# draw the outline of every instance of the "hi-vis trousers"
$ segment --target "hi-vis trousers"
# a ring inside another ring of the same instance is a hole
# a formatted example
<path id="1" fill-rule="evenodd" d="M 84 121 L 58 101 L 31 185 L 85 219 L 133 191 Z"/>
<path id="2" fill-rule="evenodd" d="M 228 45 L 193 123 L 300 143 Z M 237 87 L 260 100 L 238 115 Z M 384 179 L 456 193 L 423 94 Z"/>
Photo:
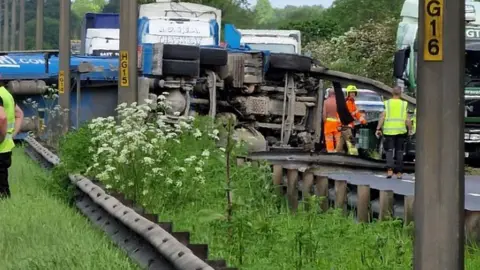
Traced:
<path id="1" fill-rule="evenodd" d="M 325 140 L 327 152 L 335 152 L 336 146 L 340 141 L 341 137 L 341 133 L 339 130 L 340 123 L 338 119 L 332 118 L 327 118 L 324 124 L 324 130 Z"/>

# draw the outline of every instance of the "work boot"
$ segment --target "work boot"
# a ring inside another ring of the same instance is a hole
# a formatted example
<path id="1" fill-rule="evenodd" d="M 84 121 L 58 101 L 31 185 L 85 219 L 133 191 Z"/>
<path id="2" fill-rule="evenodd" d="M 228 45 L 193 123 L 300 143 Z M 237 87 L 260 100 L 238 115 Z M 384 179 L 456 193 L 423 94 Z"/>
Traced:
<path id="1" fill-rule="evenodd" d="M 387 175 L 386 178 L 392 178 L 393 174 L 393 170 L 392 169 L 388 169 L 387 171 Z"/>
<path id="2" fill-rule="evenodd" d="M 397 179 L 402 179 L 403 175 L 401 172 L 397 172 L 396 177 L 397 175 Z"/>
<path id="3" fill-rule="evenodd" d="M 359 155 L 358 150 L 351 142 L 347 141 L 346 143 L 347 143 L 348 154 L 350 155 L 357 156 Z"/>

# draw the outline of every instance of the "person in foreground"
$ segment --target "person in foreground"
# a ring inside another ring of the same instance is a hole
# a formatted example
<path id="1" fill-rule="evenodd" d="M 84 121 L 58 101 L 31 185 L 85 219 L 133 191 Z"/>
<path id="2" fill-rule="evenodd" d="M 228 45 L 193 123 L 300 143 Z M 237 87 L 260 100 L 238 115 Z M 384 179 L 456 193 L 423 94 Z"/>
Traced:
<path id="1" fill-rule="evenodd" d="M 385 139 L 384 144 L 384 148 L 386 152 L 387 168 L 387 178 L 391 178 L 395 171 L 398 179 L 401 179 L 403 174 L 403 155 L 405 142 L 408 134 L 412 132 L 411 122 L 408 117 L 407 108 L 407 102 L 400 99 L 402 91 L 400 87 L 397 86 L 393 88 L 393 97 L 390 99 L 384 102 L 385 108 L 380 117 L 376 132 L 376 136 L 379 137 L 383 135 Z M 394 149 L 395 151 L 395 161 L 394 158 Z"/>
<path id="2" fill-rule="evenodd" d="M 7 89 L 3 85 L 0 88 L 0 199 L 9 198 L 11 195 L 8 178 L 8 170 L 12 162 L 12 151 L 15 146 L 13 138 L 17 135 L 21 128 L 23 117 L 23 111 L 16 105 L 13 97 Z"/>

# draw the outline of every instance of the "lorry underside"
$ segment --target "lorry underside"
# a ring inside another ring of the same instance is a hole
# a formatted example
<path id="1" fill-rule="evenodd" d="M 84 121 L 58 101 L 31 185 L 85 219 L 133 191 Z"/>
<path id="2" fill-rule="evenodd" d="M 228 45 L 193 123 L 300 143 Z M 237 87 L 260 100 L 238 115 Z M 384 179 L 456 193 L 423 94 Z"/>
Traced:
<path id="1" fill-rule="evenodd" d="M 216 48 L 159 44 L 144 44 L 142 54 L 150 57 L 142 57 L 142 72 L 144 77 L 140 79 L 140 92 L 158 95 L 168 91 L 167 99 L 172 107 L 170 114 L 190 115 L 194 112 L 201 115 L 209 115 L 219 117 L 232 117 L 238 129 L 239 136 L 250 136 L 254 150 L 266 150 L 267 142 L 269 146 L 287 146 L 313 148 L 314 120 L 319 97 L 324 98 L 319 87 L 320 79 L 311 76 L 312 59 L 301 55 L 276 53 L 269 54 L 259 51 L 239 51 Z M 161 60 L 161 67 L 156 67 Z"/>

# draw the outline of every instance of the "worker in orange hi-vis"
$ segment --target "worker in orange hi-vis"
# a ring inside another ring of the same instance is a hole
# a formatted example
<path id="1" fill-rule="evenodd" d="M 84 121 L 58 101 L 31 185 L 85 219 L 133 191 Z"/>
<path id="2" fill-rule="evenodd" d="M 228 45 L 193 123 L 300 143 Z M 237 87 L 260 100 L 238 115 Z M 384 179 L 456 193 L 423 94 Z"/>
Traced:
<path id="1" fill-rule="evenodd" d="M 328 96 L 324 103 L 323 110 L 324 131 L 326 147 L 328 153 L 336 152 L 335 144 L 339 143 L 341 135 L 339 128 L 341 124 L 337 111 L 337 105 L 335 96 L 335 92 L 333 88 L 328 88 Z"/>
<path id="2" fill-rule="evenodd" d="M 353 130 L 355 125 L 355 121 L 352 122 L 345 126 L 341 126 L 341 137 L 339 142 L 336 147 L 336 152 L 343 152 L 345 144 L 347 145 L 348 155 L 358 155 L 358 150 L 355 146 L 353 140 Z M 354 119 L 358 121 L 362 124 L 366 124 L 367 122 L 363 116 L 363 114 L 358 111 L 355 102 L 355 98 L 358 92 L 357 88 L 353 85 L 349 85 L 346 89 L 346 95 L 347 93 L 346 101 L 346 105 L 348 110 Z"/>

